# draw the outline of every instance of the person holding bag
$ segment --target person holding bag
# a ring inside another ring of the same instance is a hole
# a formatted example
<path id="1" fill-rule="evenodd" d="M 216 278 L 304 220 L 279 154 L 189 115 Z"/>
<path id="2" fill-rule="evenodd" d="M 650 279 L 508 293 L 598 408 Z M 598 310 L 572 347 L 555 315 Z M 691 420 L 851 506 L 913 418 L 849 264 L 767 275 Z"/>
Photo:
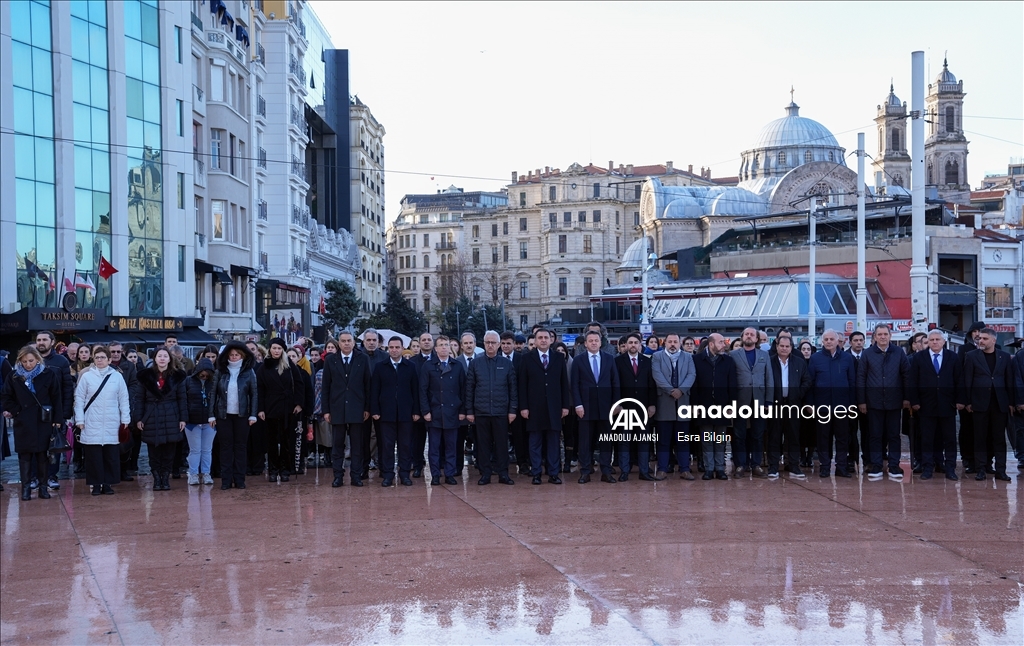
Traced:
<path id="1" fill-rule="evenodd" d="M 155 351 L 152 365 L 138 373 L 138 379 L 142 389 L 139 426 L 143 440 L 148 446 L 149 456 L 155 491 L 170 490 L 169 479 L 177 443 L 182 439 L 188 413 L 185 386 L 186 374 L 176 365 L 167 347 L 161 346 Z"/>
<path id="2" fill-rule="evenodd" d="M 92 485 L 92 495 L 115 494 L 111 486 L 120 482 L 120 451 L 119 432 L 122 426 L 127 427 L 131 420 L 130 399 L 127 386 L 121 374 L 110 365 L 110 353 L 106 346 L 97 346 L 92 353 L 93 368 L 79 374 L 75 395 L 75 424 L 80 433 L 80 442 L 85 463 L 87 485 Z"/>
<path id="3" fill-rule="evenodd" d="M 32 346 L 25 346 L 19 351 L 13 375 L 5 381 L 0 397 L 4 418 L 13 418 L 15 446 L 19 457 L 23 501 L 31 498 L 31 471 L 34 464 L 36 473 L 46 475 L 48 468 L 48 450 L 58 416 L 62 414 L 62 378 L 58 371 L 45 368 L 41 354 Z M 39 479 L 39 498 L 50 499 L 48 484 L 41 475 Z"/>

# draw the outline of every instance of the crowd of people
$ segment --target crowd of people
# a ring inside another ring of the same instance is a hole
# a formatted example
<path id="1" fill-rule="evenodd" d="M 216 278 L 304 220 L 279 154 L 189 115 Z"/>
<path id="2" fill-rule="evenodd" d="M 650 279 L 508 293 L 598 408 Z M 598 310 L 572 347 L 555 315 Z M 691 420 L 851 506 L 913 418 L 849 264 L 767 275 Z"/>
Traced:
<path id="1" fill-rule="evenodd" d="M 208 346 L 189 360 L 172 334 L 146 358 L 128 344 L 59 346 L 53 333 L 43 330 L 10 361 L 0 359 L 2 412 L 13 424 L 24 501 L 36 487 L 41 499 L 59 487 L 60 459 L 50 459 L 51 436 L 64 425 L 75 430 L 69 468 L 83 472 L 94 496 L 114 494 L 113 486 L 138 476 L 140 449 L 145 443 L 154 491 L 168 490 L 184 471 L 188 484 L 245 489 L 247 476 L 284 483 L 313 465 L 332 469 L 334 486 L 362 486 L 376 469 L 383 487 L 410 486 L 428 470 L 432 485 L 457 485 L 466 467 L 479 484 L 514 484 L 512 466 L 535 485 L 560 483 L 569 472 L 583 485 L 599 470 L 602 483 L 627 482 L 635 467 L 641 481 L 662 481 L 676 472 L 682 480 L 745 478 L 806 478 L 805 468 L 823 478 L 903 479 L 902 436 L 909 436 L 911 471 L 927 481 L 936 474 L 958 481 L 958 453 L 963 475 L 1009 481 L 1006 462 L 1008 434 L 1021 470 L 1024 461 L 1024 350 L 1012 356 L 996 346 L 996 333 L 980 322 L 972 325 L 959 352 L 950 350 L 944 332 L 917 333 L 901 348 L 886 325 L 875 326 L 868 346 L 864 333 L 824 332 L 820 348 L 783 330 L 770 343 L 766 333 L 750 327 L 732 342 L 719 333 L 702 338 L 627 334 L 611 345 L 601 324 L 592 322 L 570 348 L 551 330 L 536 325 L 529 336 L 488 331 L 480 341 L 469 331 L 455 339 L 424 332 L 407 344 L 399 335 L 383 340 L 374 329 L 364 331 L 360 348 L 353 333 L 343 332 L 319 347 L 302 337 L 293 345 L 276 336 L 265 347 L 253 341 Z M 622 433 L 615 416 L 629 406 L 643 415 L 643 433 Z M 10 454 L 5 428 L 4 455 Z"/>

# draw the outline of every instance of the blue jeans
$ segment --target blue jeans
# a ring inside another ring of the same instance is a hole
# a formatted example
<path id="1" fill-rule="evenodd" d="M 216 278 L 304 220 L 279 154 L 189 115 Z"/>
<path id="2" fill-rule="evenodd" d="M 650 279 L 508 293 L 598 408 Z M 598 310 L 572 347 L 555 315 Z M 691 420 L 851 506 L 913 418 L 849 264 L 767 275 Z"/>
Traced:
<path id="1" fill-rule="evenodd" d="M 217 431 L 207 423 L 203 424 L 187 424 L 185 428 L 185 434 L 188 441 L 189 449 L 187 460 L 189 474 L 210 474 L 213 441 Z"/>

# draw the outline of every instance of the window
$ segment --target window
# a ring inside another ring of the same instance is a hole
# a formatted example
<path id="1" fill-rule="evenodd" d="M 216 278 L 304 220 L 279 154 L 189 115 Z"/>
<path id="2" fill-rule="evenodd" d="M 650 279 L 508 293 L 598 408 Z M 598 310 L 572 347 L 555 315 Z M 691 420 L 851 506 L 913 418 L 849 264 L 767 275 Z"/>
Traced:
<path id="1" fill-rule="evenodd" d="M 426 312 L 430 310 L 430 300 L 429 296 L 424 296 L 423 299 L 423 310 Z M 426 283 L 425 284 L 425 290 L 426 288 Z M 425 276 L 425 280 L 426 282 L 426 277 Z"/>
<path id="2" fill-rule="evenodd" d="M 616 235 L 615 241 L 616 239 L 616 253 L 618 256 L 621 252 L 620 247 L 620 237 Z"/>
<path id="3" fill-rule="evenodd" d="M 778 165 L 781 167 L 787 165 L 787 156 L 785 152 L 778 152 Z"/>
<path id="4" fill-rule="evenodd" d="M 498 236 L 498 226 L 495 222 L 495 224 L 492 224 L 491 230 L 491 234 L 493 238 Z"/>
<path id="5" fill-rule="evenodd" d="M 592 289 L 592 277 L 583 277 L 583 296 L 591 296 L 593 292 Z"/>
<path id="6" fill-rule="evenodd" d="M 578 214 L 578 221 L 585 224 L 587 220 L 587 215 L 586 211 L 579 211 Z"/>
<path id="7" fill-rule="evenodd" d="M 175 25 L 174 30 L 174 34 L 175 58 L 177 63 L 182 63 L 182 32 L 181 27 Z"/>
<path id="8" fill-rule="evenodd" d="M 892 150 L 900 150 L 900 144 L 901 134 L 899 129 L 895 128 L 892 132 Z"/>
<path id="9" fill-rule="evenodd" d="M 430 268 L 430 256 L 424 253 L 423 258 L 423 267 L 426 268 Z"/>
<path id="10" fill-rule="evenodd" d="M 589 235 L 584 235 L 583 240 L 583 253 L 592 253 L 592 236 L 588 234 Z"/>
<path id="11" fill-rule="evenodd" d="M 225 240 L 225 232 L 227 223 L 225 221 L 225 202 L 222 200 L 211 200 L 213 228 L 213 240 Z"/>
<path id="12" fill-rule="evenodd" d="M 178 245 L 178 282 L 185 282 L 186 266 L 186 247 L 183 245 Z"/>
<path id="13" fill-rule="evenodd" d="M 551 202 L 555 202 L 556 200 L 556 186 L 553 185 L 549 187 L 549 201 Z"/>
<path id="14" fill-rule="evenodd" d="M 529 286 L 527 281 L 520 281 L 520 298 L 525 299 L 529 298 Z"/>
<path id="15" fill-rule="evenodd" d="M 423 289 L 425 290 L 429 290 L 430 288 L 430 277 L 431 276 L 427 275 L 423 277 Z M 425 307 L 429 307 L 426 305 L 427 301 L 425 301 Z"/>
<path id="16" fill-rule="evenodd" d="M 472 228 L 472 237 L 474 238 L 478 238 L 479 236 L 479 225 L 473 225 Z"/>
<path id="17" fill-rule="evenodd" d="M 419 214 L 419 223 L 422 224 L 427 224 L 429 221 L 429 216 L 425 214 L 421 214 L 420 216 Z"/>
<path id="18" fill-rule="evenodd" d="M 558 253 L 562 254 L 567 253 L 567 235 L 562 234 L 558 236 Z"/>
<path id="19" fill-rule="evenodd" d="M 594 210 L 592 216 L 593 214 L 593 221 L 595 224 L 601 222 L 601 211 L 599 210 Z"/>
<path id="20" fill-rule="evenodd" d="M 828 154 L 828 161 L 830 162 L 834 162 L 834 153 L 833 151 L 829 151 Z"/>
<path id="21" fill-rule="evenodd" d="M 507 263 L 509 259 L 509 246 L 507 245 L 503 245 L 503 261 Z"/>
<path id="22" fill-rule="evenodd" d="M 549 224 L 553 227 L 557 225 L 557 214 L 555 213 L 549 213 Z"/>
<path id="23" fill-rule="evenodd" d="M 212 169 L 221 169 L 221 147 L 224 130 L 214 129 L 211 132 L 211 144 L 210 167 Z"/>
<path id="24" fill-rule="evenodd" d="M 236 139 L 234 135 L 229 135 L 229 171 L 232 175 L 236 175 Z"/>
<path id="25" fill-rule="evenodd" d="M 496 246 L 492 246 L 491 249 L 492 264 L 497 264 L 498 262 L 498 247 Z"/>
<path id="26" fill-rule="evenodd" d="M 945 183 L 947 184 L 954 185 L 959 183 L 959 163 L 955 160 L 951 160 L 946 162 L 945 171 Z"/>
<path id="27" fill-rule="evenodd" d="M 615 225 L 618 226 L 620 225 L 620 215 L 618 211 L 615 211 Z"/>
<path id="28" fill-rule="evenodd" d="M 423 246 L 425 247 L 429 247 L 429 234 L 423 234 Z"/>
<path id="29" fill-rule="evenodd" d="M 185 207 L 185 174 L 179 172 L 177 175 L 177 208 L 183 210 Z"/>
<path id="30" fill-rule="evenodd" d="M 472 290 L 472 297 L 474 302 L 480 302 L 480 296 L 481 290 L 479 285 L 473 285 Z"/>
<path id="31" fill-rule="evenodd" d="M 479 248 L 472 248 L 472 265 L 480 265 L 480 252 Z"/>
<path id="32" fill-rule="evenodd" d="M 519 218 L 519 232 L 526 232 L 528 229 L 528 225 L 527 218 Z M 507 229 L 504 233 L 507 234 Z"/>
<path id="33" fill-rule="evenodd" d="M 640 226 L 640 213 L 639 211 L 635 211 L 633 220 L 634 220 L 634 226 Z"/>
<path id="34" fill-rule="evenodd" d="M 600 188 L 601 188 L 599 183 L 595 183 L 593 186 L 593 197 L 596 198 L 600 198 Z"/>
<path id="35" fill-rule="evenodd" d="M 567 277 L 558 277 L 558 296 L 567 296 Z"/>
<path id="36" fill-rule="evenodd" d="M 528 315 L 526 314 L 521 314 L 520 317 L 520 327 L 521 329 L 525 329 L 529 326 L 528 321 Z"/>
<path id="37" fill-rule="evenodd" d="M 526 205 L 526 192 L 520 192 L 519 197 L 519 206 L 521 207 L 525 207 Z"/>
<path id="38" fill-rule="evenodd" d="M 176 132 L 177 136 L 182 137 L 184 136 L 184 103 L 180 100 L 175 100 L 176 108 Z"/>
<path id="39" fill-rule="evenodd" d="M 520 260 L 524 260 L 528 259 L 528 243 L 524 241 L 519 243 L 520 251 Z"/>
<path id="40" fill-rule="evenodd" d="M 947 106 L 945 110 L 945 132 L 950 133 L 956 132 L 955 117 L 955 108 L 952 106 Z"/>
<path id="41" fill-rule="evenodd" d="M 572 216 L 571 212 L 563 212 L 563 223 L 566 224 L 571 224 L 572 220 Z"/>
<path id="42" fill-rule="evenodd" d="M 641 193 L 641 188 L 642 188 L 640 184 L 636 184 L 634 188 L 634 198 L 638 200 L 640 199 Z"/>
<path id="43" fill-rule="evenodd" d="M 813 156 L 812 151 L 808 150 L 804 152 L 804 162 L 805 164 L 810 163 L 813 161 Z"/>

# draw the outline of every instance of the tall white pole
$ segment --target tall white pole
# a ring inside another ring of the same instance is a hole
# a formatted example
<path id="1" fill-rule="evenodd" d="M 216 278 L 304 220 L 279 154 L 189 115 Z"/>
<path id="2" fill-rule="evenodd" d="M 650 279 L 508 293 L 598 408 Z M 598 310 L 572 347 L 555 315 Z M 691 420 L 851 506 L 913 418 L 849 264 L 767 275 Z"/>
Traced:
<path id="1" fill-rule="evenodd" d="M 857 212 L 857 279 L 856 302 L 856 330 L 866 333 L 867 327 L 865 265 L 866 247 L 865 234 L 865 133 L 857 133 L 858 146 L 857 155 L 858 159 Z"/>
<path id="2" fill-rule="evenodd" d="M 809 302 L 808 325 L 808 336 L 813 344 L 817 345 L 816 336 L 816 245 L 816 214 L 817 206 L 816 202 L 817 196 L 810 196 L 811 204 L 809 210 Z"/>
<path id="3" fill-rule="evenodd" d="M 924 51 L 914 51 L 912 55 L 911 141 L 912 145 L 911 191 L 912 205 L 912 265 L 909 273 L 911 282 L 912 324 L 915 331 L 927 331 L 929 315 L 928 300 L 928 270 L 925 260 L 926 241 L 925 236 L 925 214 L 924 131 L 925 106 Z"/>
<path id="4" fill-rule="evenodd" d="M 649 253 L 649 243 L 645 231 L 641 230 L 641 234 L 644 239 L 644 252 L 641 265 L 642 273 L 642 311 L 640 321 L 643 324 L 648 323 L 648 297 L 647 258 Z"/>

